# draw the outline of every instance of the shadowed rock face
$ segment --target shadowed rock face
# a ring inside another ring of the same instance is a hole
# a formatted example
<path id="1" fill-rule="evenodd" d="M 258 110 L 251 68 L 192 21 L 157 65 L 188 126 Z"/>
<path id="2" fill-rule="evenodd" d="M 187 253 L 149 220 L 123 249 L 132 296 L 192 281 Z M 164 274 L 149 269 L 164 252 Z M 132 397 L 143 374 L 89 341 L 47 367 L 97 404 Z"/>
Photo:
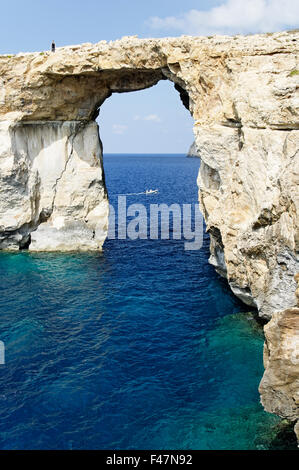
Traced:
<path id="1" fill-rule="evenodd" d="M 0 249 L 17 250 L 21 248 L 28 248 L 34 251 L 48 251 L 95 250 L 100 249 L 106 237 L 108 220 L 108 201 L 103 176 L 101 147 L 98 136 L 98 127 L 95 122 L 69 121 L 42 121 L 33 123 L 21 122 L 12 124 L 7 122 L 0 123 L 1 168 L 0 207 Z"/>
<path id="2" fill-rule="evenodd" d="M 211 262 L 219 273 L 227 278 L 234 293 L 246 303 L 258 308 L 260 316 L 269 320 L 274 312 L 291 311 L 296 305 L 294 274 L 299 271 L 298 253 L 299 239 L 298 227 L 299 199 L 298 189 L 299 170 L 298 145 L 299 119 L 298 31 L 265 35 L 226 37 L 190 37 L 155 39 L 124 38 L 118 41 L 58 48 L 56 53 L 34 53 L 0 57 L 0 249 L 16 250 L 22 248 L 33 250 L 96 250 L 101 248 L 107 232 L 108 202 L 103 173 L 101 144 L 95 119 L 101 105 L 112 93 L 139 90 L 155 85 L 158 81 L 167 79 L 173 82 L 184 104 L 193 116 L 196 148 L 200 151 L 201 166 L 198 178 L 199 200 L 211 239 Z"/>
<path id="3" fill-rule="evenodd" d="M 267 411 L 278 415 L 291 421 L 296 423 L 299 418 L 299 308 L 294 308 L 280 312 L 276 312 L 269 323 L 264 327 L 266 339 L 264 347 L 264 360 L 265 372 L 259 388 L 262 403 Z M 299 433 L 297 428 L 297 437 L 299 441 Z"/>

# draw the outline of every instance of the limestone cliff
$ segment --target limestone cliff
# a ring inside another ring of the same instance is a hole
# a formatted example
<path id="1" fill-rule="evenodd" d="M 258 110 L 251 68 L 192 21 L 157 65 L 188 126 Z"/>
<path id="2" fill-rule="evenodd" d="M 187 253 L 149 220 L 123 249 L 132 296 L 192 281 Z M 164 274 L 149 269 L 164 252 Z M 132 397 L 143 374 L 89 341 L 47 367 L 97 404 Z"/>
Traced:
<path id="1" fill-rule="evenodd" d="M 233 292 L 246 303 L 257 307 L 261 316 L 268 320 L 276 312 L 292 312 L 296 304 L 294 274 L 299 271 L 298 251 L 299 241 L 299 196 L 298 192 L 299 166 L 298 152 L 299 142 L 299 98 L 298 31 L 262 35 L 227 37 L 222 36 L 152 39 L 124 38 L 118 41 L 59 48 L 56 53 L 34 53 L 0 57 L 0 249 L 57 250 L 100 249 L 107 230 L 108 204 L 102 166 L 101 145 L 95 120 L 101 105 L 112 93 L 139 90 L 155 85 L 158 81 L 167 79 L 173 82 L 184 104 L 193 116 L 196 147 L 200 149 L 201 165 L 198 181 L 200 205 L 211 237 L 211 262 L 220 274 L 226 277 Z"/>
<path id="2" fill-rule="evenodd" d="M 69 121 L 13 122 L 1 121 L 0 126 L 0 176 L 1 180 L 0 195 L 0 249 L 13 250 L 25 248 L 35 251 L 48 251 L 93 250 L 101 248 L 106 236 L 108 217 L 108 202 L 103 177 L 101 149 L 99 143 L 97 126 L 96 122 Z"/>
<path id="3" fill-rule="evenodd" d="M 195 140 L 190 147 L 187 155 L 189 157 L 199 157 L 200 159 L 200 153 L 198 149 L 197 148 Z"/>

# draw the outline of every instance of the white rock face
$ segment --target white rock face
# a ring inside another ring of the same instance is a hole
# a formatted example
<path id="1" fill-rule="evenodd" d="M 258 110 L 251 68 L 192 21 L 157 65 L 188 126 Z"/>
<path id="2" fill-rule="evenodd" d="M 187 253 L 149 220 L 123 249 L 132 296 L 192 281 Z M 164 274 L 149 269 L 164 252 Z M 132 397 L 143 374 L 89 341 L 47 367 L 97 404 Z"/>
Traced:
<path id="1" fill-rule="evenodd" d="M 21 123 L 15 124 L 4 122 L 0 123 L 1 161 L 1 176 L 0 203 L 1 207 L 0 224 L 1 229 L 0 242 L 0 249 L 16 250 L 27 246 L 34 251 L 50 251 L 91 250 L 100 249 L 106 237 L 108 218 L 108 200 L 103 180 L 102 157 L 96 122 L 84 123 L 79 121 L 71 122 L 58 122 Z"/>
<path id="2" fill-rule="evenodd" d="M 195 140 L 190 147 L 187 155 L 189 157 L 200 157 L 200 153 L 198 149 L 197 148 Z"/>
<path id="3" fill-rule="evenodd" d="M 59 48 L 55 54 L 49 53 L 20 54 L 13 57 L 0 56 L 0 156 L 1 200 L 0 249 L 17 249 L 28 245 L 30 250 L 55 250 L 100 249 L 107 229 L 108 202 L 103 180 L 99 138 L 94 121 L 100 106 L 111 93 L 139 90 L 166 79 L 173 82 L 184 104 L 194 117 L 195 148 L 200 152 L 201 166 L 198 179 L 200 204 L 211 238 L 211 262 L 220 274 L 226 277 L 234 293 L 246 303 L 257 307 L 261 316 L 269 320 L 273 312 L 296 306 L 294 274 L 299 271 L 299 236 L 298 232 L 299 196 L 298 192 L 299 164 L 298 154 L 299 140 L 299 96 L 298 46 L 299 32 L 294 32 L 229 38 L 224 36 L 153 39 L 124 38 L 120 41 Z"/>
<path id="4" fill-rule="evenodd" d="M 270 318 L 273 312 L 296 306 L 294 274 L 299 271 L 298 248 L 298 211 L 299 205 L 298 194 L 299 172 L 298 145 L 298 130 L 253 129 L 244 125 L 237 132 L 234 128 L 215 126 L 210 130 L 196 129 L 197 146 L 201 149 L 201 167 L 198 179 L 200 201 L 211 237 L 211 256 L 210 261 L 222 275 L 226 276 L 234 293 L 249 305 L 257 306 L 262 317 Z"/>

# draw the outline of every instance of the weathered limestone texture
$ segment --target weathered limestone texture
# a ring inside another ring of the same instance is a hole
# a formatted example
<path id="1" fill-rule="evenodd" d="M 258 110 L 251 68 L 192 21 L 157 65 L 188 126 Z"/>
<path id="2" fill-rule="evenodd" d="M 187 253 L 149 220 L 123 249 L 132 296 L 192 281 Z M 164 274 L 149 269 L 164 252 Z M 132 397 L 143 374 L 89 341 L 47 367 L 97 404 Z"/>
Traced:
<path id="1" fill-rule="evenodd" d="M 96 250 L 101 248 L 107 231 L 108 203 L 102 164 L 101 145 L 95 121 L 102 103 L 114 92 L 128 92 L 154 86 L 160 79 L 173 81 L 183 103 L 190 111 L 194 119 L 195 146 L 200 151 L 201 165 L 198 180 L 200 205 L 211 237 L 211 262 L 219 273 L 226 277 L 233 292 L 246 303 L 257 307 L 260 315 L 268 320 L 274 314 L 275 334 L 280 335 L 281 322 L 286 322 L 293 328 L 282 327 L 292 336 L 296 308 L 296 283 L 293 276 L 299 271 L 298 249 L 299 245 L 299 154 L 299 98 L 298 31 L 262 35 L 227 37 L 223 36 L 146 39 L 127 37 L 117 41 L 58 48 L 56 53 L 20 53 L 14 57 L 0 55 L 0 248 L 12 250 L 27 248 L 31 250 Z M 269 358 L 266 362 L 268 372 L 263 387 L 263 402 L 266 408 L 274 410 L 265 391 L 277 375 L 273 370 L 270 340 Z M 284 391 L 291 404 L 293 393 L 286 383 Z M 282 346 L 281 353 L 287 362 L 287 346 Z M 278 403 L 275 411 L 285 415 Z"/>
<path id="2" fill-rule="evenodd" d="M 200 159 L 200 152 L 197 148 L 195 140 L 190 147 L 187 155 L 189 157 L 199 157 Z"/>
<path id="3" fill-rule="evenodd" d="M 264 360 L 265 372 L 259 388 L 262 403 L 268 412 L 274 413 L 295 423 L 299 421 L 299 308 L 292 308 L 284 311 L 274 313 L 272 319 L 264 328 L 266 339 L 264 347 Z M 298 423 L 295 430 L 299 442 Z"/>
<path id="4" fill-rule="evenodd" d="M 103 178 L 97 123 L 93 122 L 69 121 L 20 122 L 15 123 L 0 121 L 1 173 L 0 202 L 1 206 L 0 219 L 0 248 L 12 250 L 27 247 L 31 250 L 42 251 L 94 250 L 101 248 L 106 236 L 108 204 Z"/>
<path id="5" fill-rule="evenodd" d="M 1 248 L 16 249 L 28 246 L 32 250 L 48 250 L 97 249 L 101 247 L 107 228 L 108 201 L 102 176 L 101 146 L 94 121 L 104 100 L 114 92 L 134 91 L 153 86 L 160 80 L 168 79 L 174 83 L 184 104 L 193 115 L 196 147 L 200 150 L 201 166 L 198 182 L 200 203 L 211 238 L 211 262 L 220 274 L 226 276 L 234 293 L 245 302 L 258 308 L 261 316 L 268 319 L 275 312 L 296 306 L 294 274 L 299 271 L 298 254 L 298 193 L 299 163 L 298 154 L 299 110 L 298 32 L 285 32 L 269 35 L 239 36 L 189 37 L 153 39 L 124 38 L 118 41 L 58 48 L 56 53 L 22 53 L 12 57 L 0 55 L 1 193 L 1 219 L 0 232 Z M 49 164 L 52 170 L 47 178 Z"/>

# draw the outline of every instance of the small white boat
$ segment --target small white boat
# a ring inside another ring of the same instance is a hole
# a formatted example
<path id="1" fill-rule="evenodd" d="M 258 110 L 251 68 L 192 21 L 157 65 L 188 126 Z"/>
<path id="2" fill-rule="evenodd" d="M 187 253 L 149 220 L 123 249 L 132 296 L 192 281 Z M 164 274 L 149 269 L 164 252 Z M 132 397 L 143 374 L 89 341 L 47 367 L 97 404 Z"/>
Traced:
<path id="1" fill-rule="evenodd" d="M 158 193 L 158 189 L 155 190 L 151 189 L 147 189 L 145 192 L 146 195 L 151 194 Z"/>

